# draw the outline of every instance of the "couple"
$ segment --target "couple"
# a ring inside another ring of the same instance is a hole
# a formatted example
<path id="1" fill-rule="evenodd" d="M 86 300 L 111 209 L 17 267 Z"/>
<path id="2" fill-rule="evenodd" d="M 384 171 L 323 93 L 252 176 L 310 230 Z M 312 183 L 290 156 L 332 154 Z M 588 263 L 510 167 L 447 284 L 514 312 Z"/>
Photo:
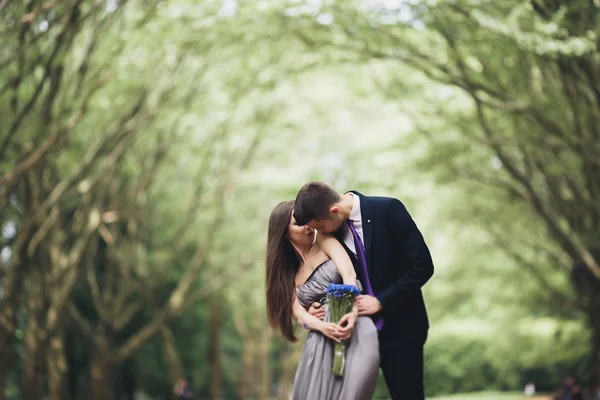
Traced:
<path id="1" fill-rule="evenodd" d="M 271 214 L 268 231 L 266 292 L 268 317 L 272 325 L 279 328 L 287 339 L 295 341 L 292 318 L 309 331 L 295 377 L 292 399 L 297 400 L 369 400 L 374 392 L 380 365 L 392 399 L 424 400 L 423 379 L 423 347 L 428 333 L 428 321 L 421 288 L 433 274 L 433 265 L 430 253 L 419 230 L 403 204 L 395 198 L 365 196 L 355 191 L 340 194 L 324 182 L 311 182 L 302 187 L 295 200 L 279 203 Z M 321 305 L 329 283 L 361 284 L 362 293 L 357 299 L 353 311 L 338 321 L 328 321 L 327 304 Z M 333 341 L 347 340 L 344 378 L 334 377 L 332 373 Z"/>

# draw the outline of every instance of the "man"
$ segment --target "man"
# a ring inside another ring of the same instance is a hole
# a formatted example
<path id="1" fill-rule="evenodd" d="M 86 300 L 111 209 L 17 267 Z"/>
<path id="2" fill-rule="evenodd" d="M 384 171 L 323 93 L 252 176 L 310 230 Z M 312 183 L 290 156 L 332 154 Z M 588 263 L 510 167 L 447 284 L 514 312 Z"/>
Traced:
<path id="1" fill-rule="evenodd" d="M 557 396 L 558 400 L 571 400 L 575 397 L 574 396 L 576 385 L 576 381 L 574 377 L 572 376 L 567 376 L 567 377 L 563 383 L 559 396 Z"/>
<path id="2" fill-rule="evenodd" d="M 303 186 L 297 194 L 294 211 L 296 225 L 307 225 L 321 233 L 333 233 L 344 246 L 353 262 L 358 277 L 366 294 L 357 298 L 359 315 L 371 315 L 379 331 L 379 338 L 381 367 L 392 399 L 413 400 L 424 400 L 423 375 L 423 347 L 426 340 L 429 325 L 421 288 L 433 274 L 433 262 L 427 246 L 420 232 L 403 204 L 395 198 L 365 196 L 354 191 L 341 195 L 328 185 L 320 182 L 310 182 Z M 311 306 L 309 313 L 323 318 L 323 313 L 318 311 L 318 303 Z"/>
<path id="3" fill-rule="evenodd" d="M 189 377 L 185 377 L 177 380 L 174 391 L 176 396 L 176 400 L 193 400 L 193 392 L 191 386 Z"/>

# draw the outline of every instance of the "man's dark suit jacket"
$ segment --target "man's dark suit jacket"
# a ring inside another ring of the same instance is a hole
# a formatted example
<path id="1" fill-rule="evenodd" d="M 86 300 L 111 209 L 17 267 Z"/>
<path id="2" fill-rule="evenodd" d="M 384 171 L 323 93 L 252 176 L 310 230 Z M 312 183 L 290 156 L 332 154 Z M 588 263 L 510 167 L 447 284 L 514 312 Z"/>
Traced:
<path id="1" fill-rule="evenodd" d="M 426 339 L 429 325 L 421 288 L 433 274 L 434 267 L 429 250 L 419 230 L 403 204 L 395 198 L 365 196 L 353 190 L 360 200 L 363 233 L 367 265 L 371 285 L 375 295 L 382 305 L 382 312 L 384 323 L 382 334 L 386 331 L 399 338 Z M 354 264 L 359 280 L 361 275 L 356 256 L 346 248 Z M 343 239 L 338 235 L 339 240 L 343 245 Z"/>

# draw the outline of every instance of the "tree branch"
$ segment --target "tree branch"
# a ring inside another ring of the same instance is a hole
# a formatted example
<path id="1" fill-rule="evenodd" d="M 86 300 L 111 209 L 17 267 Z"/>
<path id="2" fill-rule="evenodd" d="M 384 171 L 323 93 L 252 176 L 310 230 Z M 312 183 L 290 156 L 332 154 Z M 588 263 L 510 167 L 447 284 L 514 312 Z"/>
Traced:
<path id="1" fill-rule="evenodd" d="M 35 150 L 24 160 L 14 168 L 0 177 L 0 184 L 10 188 L 20 176 L 38 164 L 46 153 L 65 133 L 70 131 L 81 119 L 84 113 L 80 112 L 69 119 L 66 124 L 53 135 L 47 138 L 44 143 Z"/>
<path id="2" fill-rule="evenodd" d="M 75 26 L 77 25 L 79 13 L 79 7 L 83 0 L 76 0 L 71 9 L 67 24 L 63 30 L 58 36 L 53 49 L 45 64 L 43 75 L 41 79 L 36 86 L 33 93 L 27 102 L 18 112 L 10 127 L 6 136 L 0 144 L 0 156 L 4 155 L 8 146 L 14 135 L 18 130 L 26 115 L 32 111 L 34 105 L 41 94 L 47 80 L 51 76 L 52 66 L 58 55 L 64 46 L 70 46 L 75 35 Z"/>

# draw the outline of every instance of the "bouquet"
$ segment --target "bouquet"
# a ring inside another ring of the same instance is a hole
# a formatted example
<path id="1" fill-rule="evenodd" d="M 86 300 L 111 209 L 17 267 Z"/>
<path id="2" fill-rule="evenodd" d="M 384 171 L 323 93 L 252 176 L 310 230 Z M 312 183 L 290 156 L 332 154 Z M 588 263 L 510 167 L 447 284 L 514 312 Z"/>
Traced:
<path id="1" fill-rule="evenodd" d="M 360 293 L 357 287 L 352 285 L 338 284 L 329 284 L 326 294 L 327 303 L 329 308 L 330 322 L 338 323 L 344 315 L 352 311 L 353 306 L 355 299 Z M 333 372 L 334 376 L 344 376 L 345 349 L 345 342 L 337 343 L 334 344 L 334 352 L 332 372 Z"/>

